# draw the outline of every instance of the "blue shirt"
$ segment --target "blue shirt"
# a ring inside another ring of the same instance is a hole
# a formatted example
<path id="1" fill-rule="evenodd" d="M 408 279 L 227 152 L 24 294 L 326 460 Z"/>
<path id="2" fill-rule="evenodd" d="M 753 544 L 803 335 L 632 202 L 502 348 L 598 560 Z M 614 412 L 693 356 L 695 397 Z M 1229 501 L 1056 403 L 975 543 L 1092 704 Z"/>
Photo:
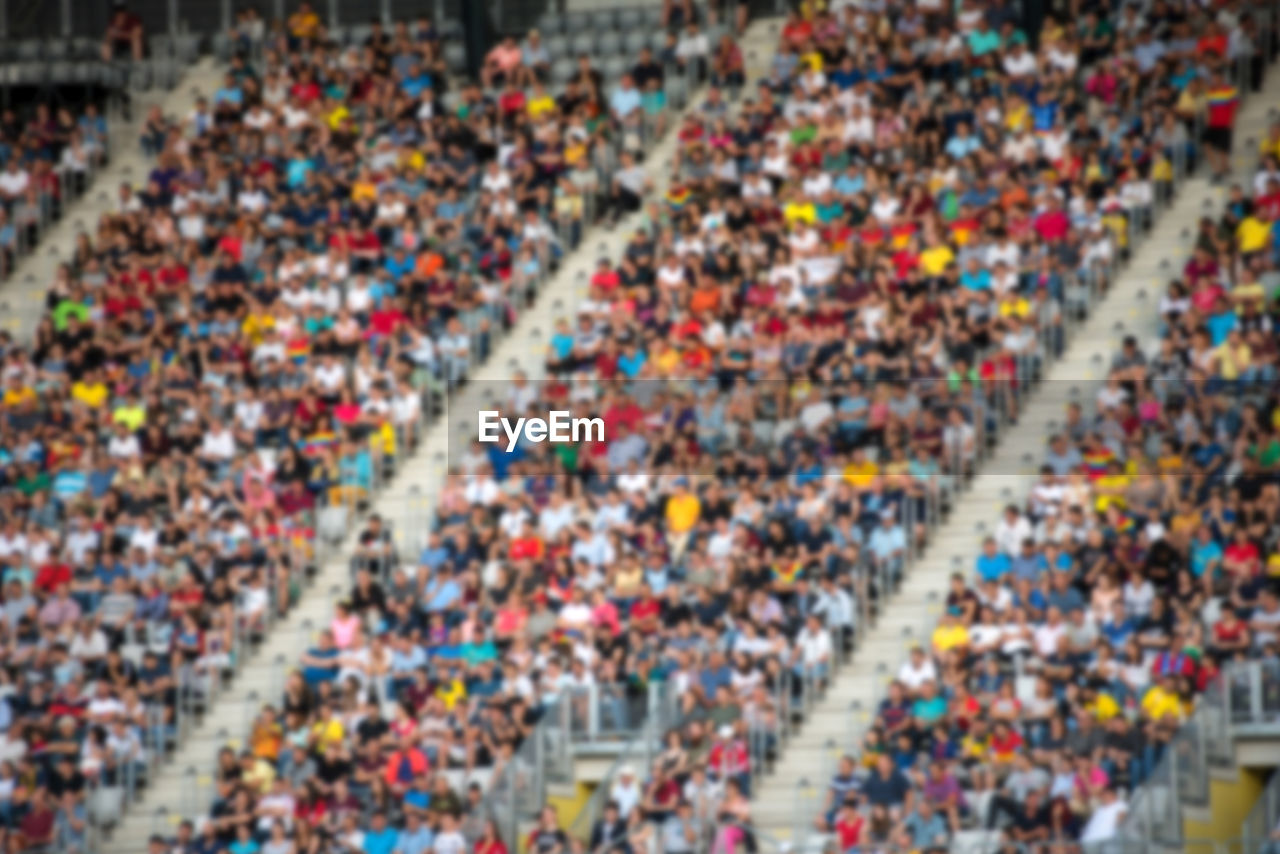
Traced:
<path id="1" fill-rule="evenodd" d="M 896 526 L 887 529 L 882 526 L 877 526 L 870 536 L 868 546 L 875 557 L 879 559 L 886 559 L 892 556 L 895 551 L 905 551 L 906 543 L 905 535 L 901 527 Z"/>
<path id="2" fill-rule="evenodd" d="M 426 605 L 426 611 L 444 611 L 461 598 L 461 588 L 454 579 L 448 578 L 435 591 Z"/>
<path id="3" fill-rule="evenodd" d="M 1194 576 L 1199 579 L 1204 573 L 1209 564 L 1215 560 L 1220 561 L 1223 555 L 1223 551 L 1216 541 L 1211 540 L 1206 543 L 1197 540 L 1192 544 L 1190 559 L 1190 567 Z"/>
<path id="4" fill-rule="evenodd" d="M 400 854 L 423 854 L 431 847 L 434 840 L 434 835 L 428 827 L 420 825 L 416 831 L 404 830 L 399 834 L 395 849 Z"/>
<path id="5" fill-rule="evenodd" d="M 945 147 L 947 153 L 953 157 L 959 159 L 964 157 L 976 151 L 981 147 L 979 141 L 973 134 L 966 137 L 954 137 L 948 141 Z"/>
<path id="6" fill-rule="evenodd" d="M 978 558 L 976 568 L 978 574 L 983 581 L 999 580 L 1004 575 L 1009 572 L 1011 563 L 1009 557 L 1004 552 L 998 552 L 993 555 L 980 554 Z"/>
<path id="7" fill-rule="evenodd" d="M 395 848 L 398 835 L 394 829 L 387 827 L 380 831 L 366 831 L 364 838 L 363 849 L 366 854 L 391 854 Z"/>
<path id="8" fill-rule="evenodd" d="M 1225 311 L 1211 316 L 1204 321 L 1211 334 L 1212 342 L 1215 346 L 1222 344 L 1226 339 L 1229 332 L 1237 327 L 1237 316 L 1234 311 Z"/>
<path id="9" fill-rule="evenodd" d="M 640 107 L 642 103 L 641 93 L 634 87 L 627 89 L 619 88 L 614 91 L 610 99 L 610 109 L 619 116 L 624 117 Z"/>
<path id="10" fill-rule="evenodd" d="M 331 680 L 336 677 L 338 670 L 337 664 L 338 650 L 334 649 L 325 650 L 313 649 L 308 652 L 309 657 L 335 662 L 331 665 L 309 665 L 303 668 L 303 676 L 308 685 L 317 685 Z"/>

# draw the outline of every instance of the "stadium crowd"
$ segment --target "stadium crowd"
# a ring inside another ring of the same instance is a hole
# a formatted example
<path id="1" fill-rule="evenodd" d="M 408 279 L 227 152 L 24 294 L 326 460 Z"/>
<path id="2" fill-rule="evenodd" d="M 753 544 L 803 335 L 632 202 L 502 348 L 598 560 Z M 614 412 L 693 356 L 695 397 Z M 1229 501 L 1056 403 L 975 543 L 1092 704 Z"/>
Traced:
<path id="1" fill-rule="evenodd" d="M 586 226 L 647 192 L 631 162 L 645 137 L 638 108 L 609 92 L 587 59 L 554 97 L 535 77 L 527 92 L 499 74 L 497 94 L 445 76 L 440 38 L 427 23 L 380 28 L 356 45 L 335 42 L 304 2 L 276 40 L 233 56 L 222 84 L 184 116 L 147 115 L 139 142 L 155 164 L 140 186 L 121 185 L 115 208 L 78 240 L 46 293 L 46 312 L 27 347 L 5 335 L 0 455 L 0 583 L 3 587 L 0 814 L 5 850 L 86 849 L 90 819 L 111 822 L 192 713 L 199 713 L 250 644 L 297 598 L 305 573 L 348 528 L 416 437 L 434 397 L 462 381 Z M 3 209 L 17 216 L 54 155 L 65 160 L 103 130 L 93 112 L 64 138 L 56 119 L 40 111 L 29 129 L 3 116 Z M 219 841 L 237 851 L 242 801 L 262 794 L 221 773 Z M 337 648 L 380 662 L 382 633 L 372 650 L 335 623 Z M 307 702 L 282 709 L 281 724 L 319 726 L 321 709 Z M 310 656 L 307 698 L 326 657 L 323 647 Z M 321 761 L 325 751 L 306 741 L 302 757 Z M 295 768 L 300 793 L 315 763 Z"/>
<path id="2" fill-rule="evenodd" d="M 678 126 L 679 156 L 664 198 L 647 203 L 634 123 L 659 104 L 650 54 L 608 94 L 587 59 L 556 98 L 542 87 L 536 50 L 504 41 L 488 56 L 481 81 L 446 94 L 440 40 L 429 24 L 375 28 L 362 45 L 329 44 L 318 15 L 301 3 L 257 69 L 237 56 L 222 87 L 178 122 L 151 116 L 143 143 L 158 161 L 144 188 L 127 188 L 54 285 L 34 349 L 5 351 L 4 636 L 6 832 L 22 846 L 78 845 L 86 786 L 140 763 L 156 707 L 167 727 L 186 674 L 221 670 L 245 629 L 258 630 L 294 597 L 320 529 L 343 529 L 422 420 L 421 385 L 454 385 L 593 217 L 588 199 L 599 192 L 612 213 L 646 210 L 622 257 L 601 259 L 585 301 L 550 334 L 546 383 L 514 378 L 506 402 L 512 412 L 558 408 L 605 417 L 606 442 L 460 453 L 422 554 L 403 555 L 376 516 L 366 522 L 349 593 L 239 750 L 221 753 L 210 811 L 153 852 L 506 852 L 487 784 L 511 772 L 539 721 L 560 713 L 635 723 L 653 684 L 665 686 L 676 720 L 653 767 L 621 769 L 599 823 L 576 839 L 545 809 L 526 843 L 541 854 L 750 848 L 751 785 L 797 700 L 820 686 L 942 506 L 944 477 L 964 474 L 999 416 L 1016 419 L 1018 392 L 1062 342 L 1063 313 L 1084 311 L 1173 177 L 1202 159 L 1223 173 L 1238 96 L 1229 76 L 1259 29 L 1240 3 L 1094 10 L 1027 34 L 1007 4 L 969 3 L 809 8 L 788 18 L 767 77 L 738 105 L 721 90 L 744 83 L 743 58 L 731 39 L 705 55 L 710 88 Z M 1259 580 L 1276 503 L 1274 400 L 1232 416 L 1221 397 L 1275 380 L 1268 335 L 1275 259 L 1266 184 L 1205 227 L 1182 283 L 1170 289 L 1166 359 L 1124 349 L 1094 411 L 1070 415 L 1027 506 L 1010 507 L 976 572 L 955 580 L 943 626 L 903 670 L 864 748 L 838 771 L 823 825 L 846 851 L 902 842 L 928 848 L 969 822 L 997 824 L 1018 840 L 1102 838 L 1219 658 L 1267 648 L 1266 622 L 1280 607 Z M 692 7 L 672 5 L 685 45 L 698 42 Z M 1206 630 L 1199 607 L 1221 594 L 1233 605 Z M 145 647 L 140 665 L 119 654 L 124 640 Z M 1255 439 L 1231 442 L 1233 416 Z"/>
<path id="3" fill-rule="evenodd" d="M 64 207 L 87 190 L 94 172 L 104 164 L 108 155 L 107 122 L 94 103 L 87 103 L 77 116 L 70 107 L 53 107 L 48 103 L 41 102 L 23 110 L 5 109 L 0 115 L 0 281 L 9 278 L 19 257 L 32 251 L 43 233 L 53 221 L 61 216 Z"/>

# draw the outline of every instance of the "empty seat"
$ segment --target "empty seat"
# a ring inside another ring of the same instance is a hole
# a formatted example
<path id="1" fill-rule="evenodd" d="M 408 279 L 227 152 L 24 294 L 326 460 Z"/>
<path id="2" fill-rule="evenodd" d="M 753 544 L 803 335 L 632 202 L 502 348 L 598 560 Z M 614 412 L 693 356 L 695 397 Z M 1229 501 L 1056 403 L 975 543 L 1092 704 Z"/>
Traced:
<path id="1" fill-rule="evenodd" d="M 150 88 L 152 81 L 152 77 L 151 68 L 145 63 L 133 63 L 128 68 L 128 84 L 130 88 L 144 91 Z"/>
<path id="2" fill-rule="evenodd" d="M 22 62 L 38 61 L 42 55 L 42 42 L 34 40 L 25 40 L 18 43 L 15 53 L 16 58 Z"/>
<path id="3" fill-rule="evenodd" d="M 544 14 L 538 19 L 537 28 L 543 37 L 547 37 L 556 34 L 564 34 L 566 23 L 564 16 L 557 12 L 549 12 Z"/>
<path id="4" fill-rule="evenodd" d="M 349 31 L 350 39 L 350 44 L 357 45 L 363 45 L 372 33 L 372 27 L 368 24 L 358 24 L 352 26 Z"/>
<path id="5" fill-rule="evenodd" d="M 575 34 L 592 28 L 592 18 L 591 13 L 583 12 L 568 13 L 564 16 L 564 31 L 568 34 Z"/>
<path id="6" fill-rule="evenodd" d="M 622 36 L 616 31 L 611 30 L 600 33 L 596 46 L 596 53 L 603 57 L 607 57 L 616 56 L 621 53 L 622 47 Z"/>
<path id="7" fill-rule="evenodd" d="M 670 75 L 666 78 L 664 88 L 666 92 L 668 103 L 678 109 L 683 108 L 688 96 L 688 86 L 686 80 L 681 75 Z"/>
<path id="8" fill-rule="evenodd" d="M 628 57 L 633 60 L 637 59 L 640 51 L 649 44 L 650 35 L 648 31 L 642 28 L 628 30 L 623 33 L 623 50 Z"/>
<path id="9" fill-rule="evenodd" d="M 54 61 L 60 61 L 69 58 L 70 48 L 70 42 L 60 39 L 52 39 L 45 45 L 45 58 Z"/>
<path id="10" fill-rule="evenodd" d="M 572 59 L 566 57 L 554 60 L 551 69 L 551 80 L 557 85 L 562 85 L 566 82 L 573 76 L 576 66 Z"/>
<path id="11" fill-rule="evenodd" d="M 590 31 L 576 33 L 571 40 L 571 51 L 575 56 L 585 54 L 591 55 L 594 52 L 596 40 L 596 34 Z"/>
<path id="12" fill-rule="evenodd" d="M 195 34 L 182 34 L 175 37 L 174 48 L 177 59 L 185 65 L 195 62 L 198 58 L 200 51 L 200 36 Z"/>
<path id="13" fill-rule="evenodd" d="M 445 43 L 444 52 L 445 60 L 448 67 L 451 71 L 460 71 L 466 67 L 467 58 L 465 45 L 455 41 L 451 41 Z"/>
<path id="14" fill-rule="evenodd" d="M 626 57 L 616 54 L 606 54 L 602 57 L 601 70 L 607 81 L 611 84 L 615 83 L 623 74 L 629 71 L 630 65 L 629 61 Z"/>
<path id="15" fill-rule="evenodd" d="M 590 14 L 591 27 L 598 33 L 602 33 L 607 31 L 612 30 L 616 27 L 617 19 L 614 10 L 606 8 L 594 10 Z"/>
<path id="16" fill-rule="evenodd" d="M 101 47 L 99 41 L 89 38 L 82 37 L 71 40 L 70 45 L 71 56 L 73 59 L 96 60 L 100 58 L 101 54 Z"/>
<path id="17" fill-rule="evenodd" d="M 549 55 L 553 61 L 558 58 L 568 54 L 569 44 L 567 38 L 558 33 L 553 35 L 544 36 L 543 44 Z"/>
<path id="18" fill-rule="evenodd" d="M 616 17 L 618 29 L 625 33 L 634 30 L 644 29 L 646 25 L 645 13 L 642 9 L 634 8 L 632 9 L 624 9 L 618 10 Z"/>

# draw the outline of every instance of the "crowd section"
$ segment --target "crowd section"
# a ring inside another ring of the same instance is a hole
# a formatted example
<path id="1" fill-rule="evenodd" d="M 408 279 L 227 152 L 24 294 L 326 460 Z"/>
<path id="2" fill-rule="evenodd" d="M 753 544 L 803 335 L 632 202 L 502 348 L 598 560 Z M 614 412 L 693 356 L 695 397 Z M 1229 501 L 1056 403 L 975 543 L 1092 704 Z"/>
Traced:
<path id="1" fill-rule="evenodd" d="M 149 112 L 138 141 L 154 165 L 138 184 L 118 187 L 115 207 L 68 248 L 29 344 L 4 335 L 0 439 L 0 830 L 5 851 L 92 849 L 188 722 L 207 706 L 246 651 L 299 596 L 301 586 L 414 444 L 443 394 L 460 384 L 592 223 L 637 207 L 647 190 L 638 150 L 666 111 L 632 105 L 628 78 L 606 84 L 587 59 L 554 91 L 535 62 L 517 62 L 479 83 L 445 73 L 443 40 L 428 20 L 372 27 L 360 42 L 331 39 L 313 8 L 302 2 L 272 37 L 246 17 L 222 83 L 181 117 Z M 349 703 L 429 694 L 444 726 L 430 761 L 486 766 L 530 723 L 515 709 L 488 727 L 459 714 L 469 706 L 386 657 L 421 659 L 405 628 L 420 612 L 401 603 L 405 576 L 379 575 L 302 663 L 304 673 L 247 759 L 236 755 L 220 774 L 209 853 L 270 847 L 277 818 L 291 835 L 328 812 L 333 827 L 370 829 L 341 792 L 365 794 L 372 780 L 355 765 L 390 762 L 376 717 L 354 724 Z M 92 111 L 80 122 L 39 109 L 31 126 L 0 116 L 0 213 L 25 228 L 30 195 L 53 187 L 54 164 L 105 153 L 105 127 Z M 441 584 L 430 629 L 441 651 L 463 606 L 454 584 Z M 389 571 L 390 537 L 374 520 L 358 565 Z M 427 744 L 389 712 L 413 768 Z M 383 800 L 406 794 L 396 774 L 377 774 Z M 279 798 L 309 802 L 314 813 L 297 825 Z M 486 656 L 471 651 L 453 664 L 459 679 Z M 370 694 L 349 687 L 353 671 L 378 689 Z M 374 606 L 387 606 L 386 623 L 363 623 Z"/>
<path id="2" fill-rule="evenodd" d="M 416 435 L 425 389 L 452 389 L 592 221 L 643 208 L 645 221 L 619 258 L 601 258 L 584 301 L 549 334 L 546 382 L 517 377 L 503 393 L 510 414 L 561 409 L 606 419 L 605 442 L 461 452 L 420 554 L 401 554 L 380 519 L 365 522 L 348 592 L 242 746 L 219 755 L 213 802 L 148 854 L 478 853 L 751 850 L 749 795 L 795 708 L 824 681 L 946 504 L 946 479 L 965 475 L 997 419 L 1016 419 L 1020 390 L 1062 345 L 1065 320 L 1089 307 L 1165 188 L 1199 160 L 1224 173 L 1240 85 L 1253 85 L 1259 23 L 1241 2 L 1092 8 L 1029 33 L 1007 3 L 815 4 L 788 18 L 767 75 L 735 102 L 746 68 L 733 39 L 707 45 L 692 5 L 669 3 L 666 53 L 645 52 L 611 90 L 587 57 L 568 75 L 540 60 L 538 37 L 496 45 L 473 84 L 449 80 L 443 42 L 429 21 L 372 26 L 363 41 L 336 43 L 305 2 L 268 39 L 260 61 L 235 56 L 223 85 L 185 117 L 149 116 L 142 142 L 157 165 L 81 243 L 53 286 L 33 348 L 5 347 L 2 620 L 0 812 L 10 848 L 85 848 L 87 791 L 144 773 L 148 751 L 162 750 L 184 705 L 292 600 L 326 533 L 341 533 Z M 1169 332 L 1159 357 L 1126 346 L 1096 404 L 1070 413 L 1027 505 L 1009 508 L 973 575 L 955 578 L 942 627 L 902 670 L 865 745 L 836 774 L 821 825 L 844 851 L 938 847 L 963 827 L 991 824 L 1021 842 L 1105 839 L 1220 658 L 1275 651 L 1280 605 L 1266 582 L 1277 498 L 1274 372 L 1276 138 L 1259 180 L 1198 234 L 1195 254 L 1162 306 Z M 489 788 L 530 770 L 518 758 L 543 721 L 605 718 L 634 730 L 654 692 L 667 699 L 673 723 L 652 766 L 620 768 L 599 821 L 581 834 L 549 808 L 513 832 Z M 647 204 L 643 142 L 669 123 L 661 81 L 684 68 L 712 84 L 675 128 L 680 148 L 665 195 Z"/>
<path id="3" fill-rule="evenodd" d="M 67 206 L 88 190 L 94 174 L 106 163 L 108 153 L 107 121 L 95 103 L 88 103 L 78 110 L 45 102 L 0 110 L 0 281 L 8 280 L 20 258 L 34 251 L 42 236 L 62 215 Z"/>
<path id="4" fill-rule="evenodd" d="M 1059 431 L 1048 438 L 1039 474 L 1024 502 L 1010 504 L 994 525 L 973 568 L 953 575 L 940 625 L 899 669 L 859 751 L 843 758 L 831 778 L 819 827 L 842 850 L 941 850 L 965 828 L 996 829 L 1002 842 L 1032 851 L 1097 846 L 1116 837 L 1128 816 L 1128 796 L 1152 776 L 1203 690 L 1233 662 L 1280 656 L 1278 513 L 1280 509 L 1280 389 L 1277 385 L 1275 331 L 1280 312 L 1280 233 L 1273 226 L 1280 194 L 1279 124 L 1258 145 L 1256 166 L 1246 186 L 1231 186 L 1224 210 L 1203 218 L 1183 257 L 1162 268 L 1172 275 L 1158 306 L 1161 340 L 1150 351 L 1126 337 L 1092 399 L 1069 403 Z M 1203 138 L 1215 177 L 1228 171 L 1212 145 L 1226 146 L 1240 95 L 1203 43 L 1221 38 L 1236 46 L 1257 30 L 1233 8 L 1209 20 L 1161 21 L 1164 5 L 1144 15 L 1125 10 L 1140 45 L 1159 45 L 1166 63 L 1179 32 L 1205 32 L 1193 56 L 1171 65 L 1207 81 Z M 1246 62 L 1240 85 L 1257 85 L 1262 69 Z"/>
<path id="5" fill-rule="evenodd" d="M 800 695 L 820 689 L 843 645 L 896 575 L 941 502 L 942 475 L 963 475 L 996 418 L 1017 418 L 1018 391 L 1061 345 L 1064 314 L 1084 311 L 1172 181 L 1203 159 L 1222 172 L 1238 97 L 1231 80 L 1261 62 L 1248 52 L 1259 24 L 1241 8 L 1162 4 L 1145 13 L 1094 10 L 1084 23 L 1052 20 L 1030 35 L 1003 4 L 965 4 L 956 15 L 940 7 L 818 10 L 788 19 L 768 76 L 738 106 L 714 86 L 680 124 L 676 174 L 620 258 L 601 258 L 586 300 L 552 332 L 545 383 L 517 377 L 503 395 L 512 415 L 566 408 L 606 419 L 606 442 L 460 453 L 424 553 L 360 577 L 330 630 L 322 633 L 285 705 L 308 710 L 282 726 L 266 711 L 257 729 L 327 752 L 374 797 L 351 831 L 378 845 L 616 851 L 750 847 L 751 787 Z M 1047 646 L 1066 629 L 1097 638 L 1112 622 L 1088 609 L 1050 618 L 1047 600 L 1093 599 L 1094 579 L 1143 565 L 1135 522 L 1090 492 L 1057 503 L 1083 539 L 1040 556 L 1028 510 L 1016 506 L 1001 527 L 1032 532 L 1031 555 L 1007 536 L 992 558 L 1017 561 L 1022 617 L 1003 598 L 991 603 L 1001 642 L 974 650 L 983 601 L 961 576 L 944 627 L 886 704 L 888 726 L 840 775 L 825 823 L 843 851 L 892 843 L 927 848 L 969 824 L 1012 824 L 1011 837 L 1099 838 L 1120 818 L 1116 787 L 1135 784 L 1157 758 L 1173 688 L 1116 697 L 1087 679 L 1095 662 Z M 653 766 L 619 768 L 601 818 L 586 833 L 545 809 L 532 827 L 500 832 L 483 781 L 510 774 L 536 723 L 563 716 L 628 720 L 658 683 L 677 711 Z M 1040 640 L 1052 662 L 1036 692 L 1038 754 L 1021 750 L 1023 702 L 1011 669 Z M 1036 807 L 1037 761 L 1062 761 L 1067 738 L 1089 748 L 1060 773 L 1080 782 L 1062 807 Z M 1041 490 L 1094 489 L 1096 472 L 1071 467 Z M 1110 747 L 1143 729 L 1154 734 L 1124 763 Z M 370 671 L 382 677 L 381 709 L 366 704 Z M 930 783 L 913 772 L 922 751 L 936 759 Z M 280 770 L 309 760 L 305 749 L 267 763 Z M 999 660 L 1006 620 L 1014 623 L 1005 661 Z M 1161 662 L 1184 660 L 1177 648 L 1155 652 Z M 1014 774 L 1012 755 L 1022 752 L 1032 764 Z"/>

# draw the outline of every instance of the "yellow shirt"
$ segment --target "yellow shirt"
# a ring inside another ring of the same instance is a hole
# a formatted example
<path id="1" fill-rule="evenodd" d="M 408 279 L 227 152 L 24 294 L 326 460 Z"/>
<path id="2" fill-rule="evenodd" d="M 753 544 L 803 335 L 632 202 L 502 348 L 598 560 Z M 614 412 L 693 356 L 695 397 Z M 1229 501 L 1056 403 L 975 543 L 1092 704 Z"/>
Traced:
<path id="1" fill-rule="evenodd" d="M 526 111 L 530 117 L 536 118 L 555 109 L 556 105 L 555 100 L 548 93 L 540 98 L 536 97 L 529 100 L 526 105 Z"/>
<path id="2" fill-rule="evenodd" d="M 788 202 L 784 208 L 784 218 L 789 223 L 793 223 L 798 221 L 810 224 L 815 223 L 817 218 L 815 205 L 809 202 Z"/>
<path id="3" fill-rule="evenodd" d="M 71 395 L 73 399 L 82 403 L 91 408 L 100 408 L 107 400 L 109 393 L 105 384 L 100 382 L 91 384 L 80 381 L 73 384 L 71 391 Z"/>
<path id="4" fill-rule="evenodd" d="M 459 701 L 465 700 L 467 692 L 464 684 L 459 680 L 455 680 L 447 685 L 443 683 L 437 688 L 436 694 L 444 703 L 447 709 L 452 710 Z"/>
<path id="5" fill-rule="evenodd" d="M 1264 157 L 1270 154 L 1280 158 L 1280 135 L 1263 140 L 1259 145 L 1259 154 Z"/>
<path id="6" fill-rule="evenodd" d="M 1030 112 L 1028 107 L 1021 103 L 1010 109 L 1005 118 L 1005 124 L 1007 129 L 1011 132 L 1016 132 L 1029 125 L 1030 117 Z"/>
<path id="7" fill-rule="evenodd" d="M 1244 253 L 1251 253 L 1261 251 L 1266 248 L 1270 241 L 1272 225 L 1269 221 L 1265 223 L 1252 215 L 1243 220 L 1237 228 L 1236 236 L 1239 250 Z"/>
<path id="8" fill-rule="evenodd" d="M 1241 370 L 1249 365 L 1252 359 L 1251 348 L 1246 344 L 1242 343 L 1234 347 L 1228 342 L 1224 342 L 1216 348 L 1216 354 L 1218 361 L 1219 373 L 1222 378 L 1228 380 L 1238 379 Z"/>
<path id="9" fill-rule="evenodd" d="M 1109 694 L 1103 693 L 1098 693 L 1094 702 L 1086 706 L 1087 711 L 1093 714 L 1096 720 L 1100 722 L 1105 722 L 1110 720 L 1118 715 L 1120 711 L 1119 705 Z"/>
<path id="10" fill-rule="evenodd" d="M 113 422 L 118 423 L 124 423 L 130 431 L 138 431 L 146 422 L 146 407 L 141 405 L 135 406 L 122 405 L 113 412 Z"/>
<path id="11" fill-rule="evenodd" d="M 1127 505 L 1123 495 L 1113 494 L 1118 492 L 1122 493 L 1129 485 L 1130 479 L 1127 475 L 1119 474 L 1107 474 L 1099 478 L 1096 482 L 1096 487 L 1105 494 L 1100 494 L 1096 500 L 1095 507 L 1099 512 L 1103 512 L 1113 504 L 1122 509 Z"/>
<path id="12" fill-rule="evenodd" d="M 879 472 L 878 466 L 874 462 L 865 461 L 860 464 L 850 462 L 844 467 L 843 474 L 845 480 L 856 488 L 863 489 L 870 487 Z"/>
<path id="13" fill-rule="evenodd" d="M 932 636 L 933 647 L 940 652 L 945 652 L 958 647 L 967 646 L 969 642 L 969 631 L 963 624 L 937 627 Z"/>
<path id="14" fill-rule="evenodd" d="M 666 509 L 666 516 L 668 527 L 676 533 L 684 533 L 691 529 L 697 522 L 700 516 L 700 500 L 697 495 L 691 492 L 687 492 L 682 495 L 673 495 L 668 499 Z"/>
<path id="15" fill-rule="evenodd" d="M 1261 304 L 1266 298 L 1266 294 L 1265 289 L 1261 283 L 1256 281 L 1251 283 L 1241 283 L 1232 288 L 1230 292 L 1233 301 L 1240 302 L 1252 302 Z"/>
<path id="16" fill-rule="evenodd" d="M 1183 707 L 1181 701 L 1175 693 L 1168 692 L 1160 686 L 1155 686 L 1148 691 L 1142 700 L 1141 707 L 1144 716 L 1153 721 L 1159 721 L 1171 715 L 1180 720 L 1183 716 Z"/>
<path id="17" fill-rule="evenodd" d="M 265 332 L 275 327 L 276 321 L 274 316 L 270 314 L 252 314 L 247 315 L 242 324 L 242 333 L 255 345 L 261 343 Z"/>
<path id="18" fill-rule="evenodd" d="M 36 394 L 34 390 L 25 385 L 18 388 L 12 388 L 6 389 L 4 393 L 3 402 L 6 407 L 14 407 L 36 399 Z"/>
<path id="19" fill-rule="evenodd" d="M 351 194 L 353 201 L 367 200 L 372 201 L 376 201 L 378 192 L 376 183 L 369 181 L 358 181 L 353 184 Z"/>
<path id="20" fill-rule="evenodd" d="M 311 733 L 316 739 L 316 749 L 321 751 L 331 744 L 340 745 L 345 735 L 344 726 L 338 718 L 334 717 L 327 721 L 319 721 L 312 726 Z"/>
<path id="21" fill-rule="evenodd" d="M 924 250 L 920 255 L 920 265 L 926 274 L 932 276 L 941 275 L 954 260 L 955 255 L 948 246 L 941 244 Z"/>
<path id="22" fill-rule="evenodd" d="M 1029 317 L 1030 311 L 1030 304 L 1026 299 L 1016 295 L 1012 295 L 1009 297 L 1001 300 L 999 307 L 999 313 L 1001 317 L 1006 317 L 1015 316 L 1021 318 Z"/>
<path id="23" fill-rule="evenodd" d="M 320 24 L 319 16 L 313 12 L 296 12 L 288 18 L 289 31 L 297 38 L 310 38 L 317 32 Z"/>
<path id="24" fill-rule="evenodd" d="M 340 105 L 330 112 L 326 120 L 331 130 L 337 131 L 341 128 L 345 120 L 351 117 L 351 113 L 346 106 Z"/>
<path id="25" fill-rule="evenodd" d="M 243 779 L 247 786 L 261 793 L 267 792 L 273 784 L 277 775 L 273 766 L 265 760 L 259 758 L 254 761 L 252 768 L 242 775 Z"/>

